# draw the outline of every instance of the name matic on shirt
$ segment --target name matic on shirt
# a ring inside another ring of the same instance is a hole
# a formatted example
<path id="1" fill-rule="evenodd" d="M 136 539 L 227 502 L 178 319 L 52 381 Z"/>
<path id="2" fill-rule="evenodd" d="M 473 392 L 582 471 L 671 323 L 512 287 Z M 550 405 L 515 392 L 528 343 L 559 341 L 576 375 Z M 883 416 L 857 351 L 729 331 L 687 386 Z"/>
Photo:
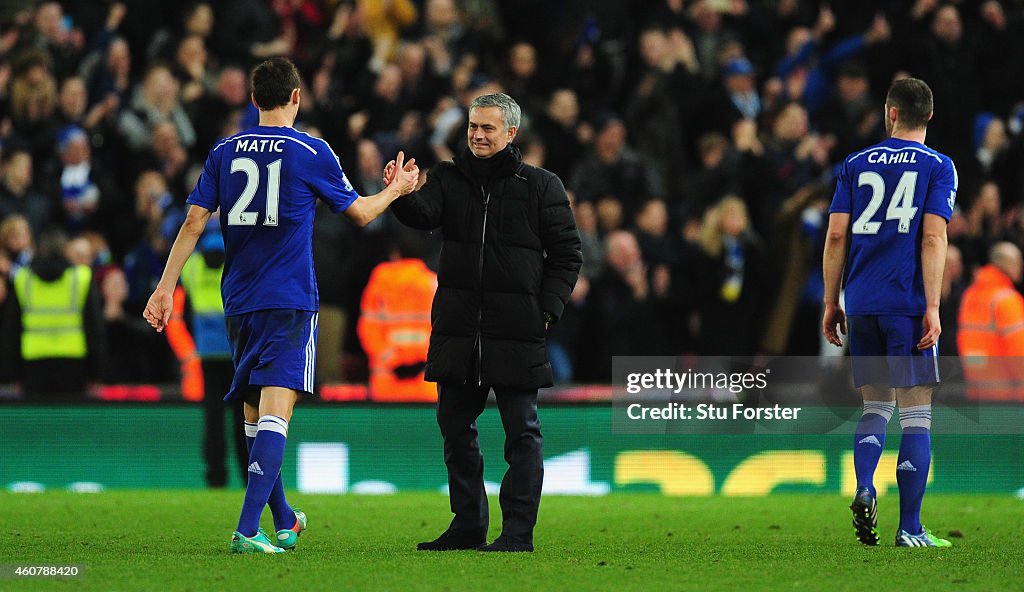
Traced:
<path id="1" fill-rule="evenodd" d="M 286 140 L 258 139 L 243 139 L 239 138 L 236 142 L 235 152 L 283 152 L 283 146 Z"/>

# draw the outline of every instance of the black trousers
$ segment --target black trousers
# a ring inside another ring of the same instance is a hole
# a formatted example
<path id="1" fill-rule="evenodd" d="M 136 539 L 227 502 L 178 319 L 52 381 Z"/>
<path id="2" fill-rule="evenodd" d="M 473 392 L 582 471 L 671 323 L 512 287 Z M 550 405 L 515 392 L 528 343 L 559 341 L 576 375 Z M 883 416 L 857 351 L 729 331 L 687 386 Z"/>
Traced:
<path id="1" fill-rule="evenodd" d="M 486 386 L 440 384 L 437 417 L 444 442 L 444 458 L 448 472 L 451 511 L 455 514 L 449 529 L 484 538 L 488 528 L 488 506 L 483 477 L 483 458 L 480 451 L 476 421 L 485 408 L 490 387 Z M 537 411 L 537 389 L 525 390 L 494 386 L 497 403 L 505 433 L 504 458 L 509 465 L 501 484 L 499 500 L 503 515 L 502 536 L 531 543 L 539 505 L 543 480 L 542 434 Z"/>
<path id="2" fill-rule="evenodd" d="M 38 401 L 55 397 L 80 399 L 85 398 L 88 382 L 87 359 L 50 358 L 23 362 L 22 391 L 27 399 Z"/>
<path id="3" fill-rule="evenodd" d="M 244 486 L 248 479 L 247 468 L 249 456 L 244 433 L 244 420 L 241 401 L 234 403 L 227 403 L 222 400 L 230 388 L 234 372 L 234 368 L 231 359 L 203 359 L 201 363 L 204 383 L 204 424 L 203 453 L 206 465 L 206 482 L 209 487 L 223 487 L 227 484 L 225 410 L 231 417 L 230 437 L 235 443 L 236 459 L 234 464 L 240 475 Z"/>

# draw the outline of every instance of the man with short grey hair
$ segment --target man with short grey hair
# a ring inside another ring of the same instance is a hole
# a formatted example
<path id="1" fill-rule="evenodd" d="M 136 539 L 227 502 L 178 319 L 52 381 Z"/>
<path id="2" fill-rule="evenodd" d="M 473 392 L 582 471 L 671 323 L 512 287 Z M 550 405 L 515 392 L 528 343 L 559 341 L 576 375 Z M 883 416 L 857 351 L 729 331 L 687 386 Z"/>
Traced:
<path id="1" fill-rule="evenodd" d="M 437 416 L 444 443 L 444 457 L 449 477 L 451 510 L 455 515 L 448 529 L 436 540 L 419 544 L 417 549 L 441 551 L 478 548 L 485 551 L 533 551 L 533 537 L 543 480 L 542 439 L 537 411 L 537 388 L 553 386 L 552 372 L 545 346 L 546 328 L 559 319 L 575 284 L 582 261 L 581 242 L 562 182 L 553 173 L 524 163 L 519 149 L 512 144 L 522 117 L 519 105 L 505 93 L 477 96 L 469 107 L 466 149 L 452 159 L 435 165 L 422 188 L 390 206 L 400 221 L 411 227 L 426 230 L 440 229 L 444 241 L 432 314 L 432 330 L 425 372 L 426 380 L 439 383 Z M 476 423 L 493 388 L 506 435 L 504 456 L 509 465 L 501 486 L 502 534 L 487 546 L 488 510 Z M 397 171 L 393 161 L 385 168 L 384 183 L 390 183 Z"/>
<path id="2" fill-rule="evenodd" d="M 491 107 L 497 107 L 500 111 L 500 115 L 507 130 L 518 129 L 521 123 L 521 108 L 509 95 L 502 93 L 494 93 L 479 96 L 473 99 L 469 107 L 470 113 L 475 109 Z M 479 158 L 487 158 L 490 156 L 486 156 L 473 152 Z"/>

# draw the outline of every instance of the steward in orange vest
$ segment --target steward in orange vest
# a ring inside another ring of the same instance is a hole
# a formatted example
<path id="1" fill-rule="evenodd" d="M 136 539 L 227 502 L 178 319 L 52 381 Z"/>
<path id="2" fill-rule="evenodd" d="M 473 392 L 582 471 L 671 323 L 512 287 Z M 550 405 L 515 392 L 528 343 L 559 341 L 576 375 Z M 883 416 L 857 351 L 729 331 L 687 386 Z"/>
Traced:
<path id="1" fill-rule="evenodd" d="M 991 263 L 981 268 L 963 296 L 959 316 L 958 349 L 967 382 L 967 396 L 973 400 L 1007 401 L 1024 401 L 1024 299 L 1014 286 L 1022 277 L 1024 266 L 1020 249 L 1010 242 L 1001 242 L 992 247 L 989 256 Z"/>
<path id="2" fill-rule="evenodd" d="M 424 371 L 431 329 L 431 305 L 437 286 L 437 276 L 418 258 L 397 258 L 406 254 L 402 245 L 398 250 L 392 252 L 392 260 L 378 265 L 372 272 L 362 297 L 361 312 L 357 326 L 358 335 L 369 360 L 370 376 L 370 396 L 375 401 L 398 402 L 437 402 L 437 385 L 424 381 Z"/>

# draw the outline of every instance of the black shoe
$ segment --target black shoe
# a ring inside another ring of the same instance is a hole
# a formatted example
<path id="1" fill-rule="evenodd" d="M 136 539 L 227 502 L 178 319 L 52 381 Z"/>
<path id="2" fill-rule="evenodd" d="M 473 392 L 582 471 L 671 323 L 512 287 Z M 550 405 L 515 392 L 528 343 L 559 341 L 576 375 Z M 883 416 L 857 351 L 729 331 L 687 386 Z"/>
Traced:
<path id="1" fill-rule="evenodd" d="M 533 552 L 534 548 L 533 544 L 529 542 L 524 542 L 501 536 L 499 536 L 493 543 L 480 547 L 479 551 L 490 552 Z"/>
<path id="2" fill-rule="evenodd" d="M 417 550 L 424 551 L 445 551 L 478 549 L 487 543 L 485 535 L 472 535 L 455 531 L 447 530 L 435 540 L 427 542 L 422 542 L 417 544 Z"/>
<path id="3" fill-rule="evenodd" d="M 869 546 L 878 545 L 879 539 L 877 531 L 877 506 L 875 498 L 866 487 L 861 487 L 857 491 L 854 499 L 850 507 L 853 514 L 853 524 L 857 538 L 863 544 Z"/>

